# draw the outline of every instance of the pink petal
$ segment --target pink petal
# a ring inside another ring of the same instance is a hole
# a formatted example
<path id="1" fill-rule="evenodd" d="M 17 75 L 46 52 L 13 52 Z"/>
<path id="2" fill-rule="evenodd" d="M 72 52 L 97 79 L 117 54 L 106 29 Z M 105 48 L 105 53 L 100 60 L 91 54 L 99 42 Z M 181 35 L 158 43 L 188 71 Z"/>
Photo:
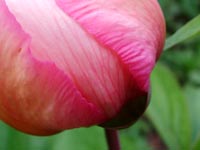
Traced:
<path id="1" fill-rule="evenodd" d="M 77 22 L 90 34 L 95 37 L 97 41 L 106 47 L 114 51 L 119 55 L 123 62 L 129 69 L 137 85 L 143 90 L 147 91 L 149 87 L 149 77 L 154 65 L 156 60 L 159 56 L 162 48 L 165 35 L 165 25 L 163 16 L 158 4 L 157 0 L 125 0 L 127 1 L 119 0 L 86 0 L 88 1 L 80 0 L 56 0 L 59 6 L 63 9 L 65 13 L 73 18 Z"/>
<path id="2" fill-rule="evenodd" d="M 0 67 L 1 65 L 0 74 L 0 118 L 4 121 L 16 128 L 25 132 L 42 135 L 51 134 L 65 129 L 83 126 L 87 126 L 104 121 L 106 116 L 98 107 L 84 99 L 81 94 L 76 88 L 72 82 L 63 71 L 59 70 L 52 62 L 42 62 L 32 57 L 32 56 L 29 50 L 30 38 L 24 32 L 13 16 L 8 10 L 3 0 L 0 0 Z"/>
<path id="3" fill-rule="evenodd" d="M 87 1 L 57 0 L 57 5 L 54 0 L 36 0 L 32 1 L 14 0 L 0 0 L 0 105 L 0 118 L 14 127 L 28 133 L 45 135 L 71 128 L 83 126 L 87 126 L 101 123 L 117 114 L 124 103 L 128 100 L 133 100 L 142 91 L 147 91 L 148 87 L 150 73 L 156 60 L 160 54 L 164 39 L 164 21 L 156 0 L 129 0 L 125 1 L 119 0 L 112 0 L 108 1 L 102 0 L 97 1 L 91 0 Z"/>
<path id="4" fill-rule="evenodd" d="M 42 61 L 49 61 L 53 63 L 67 74 L 86 99 L 90 102 L 101 108 L 102 111 L 109 117 L 115 115 L 125 101 L 126 97 L 126 92 L 129 87 L 130 76 L 128 75 L 117 56 L 112 52 L 98 43 L 89 35 L 75 22 L 62 11 L 56 4 L 54 0 L 37 0 L 31 1 L 17 0 L 19 1 L 6 0 L 7 4 L 9 8 L 25 31 L 27 33 L 31 36 L 31 51 L 34 57 Z M 26 15 L 28 11 L 29 15 Z"/>

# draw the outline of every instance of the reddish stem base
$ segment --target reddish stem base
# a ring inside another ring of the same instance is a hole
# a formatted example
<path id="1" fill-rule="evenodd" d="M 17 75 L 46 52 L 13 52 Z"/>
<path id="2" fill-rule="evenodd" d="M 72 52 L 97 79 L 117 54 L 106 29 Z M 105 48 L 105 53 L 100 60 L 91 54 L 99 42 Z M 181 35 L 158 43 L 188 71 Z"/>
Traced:
<path id="1" fill-rule="evenodd" d="M 118 131 L 116 130 L 105 129 L 105 132 L 108 146 L 108 150 L 120 150 L 121 148 L 120 149 L 120 144 L 118 135 Z"/>

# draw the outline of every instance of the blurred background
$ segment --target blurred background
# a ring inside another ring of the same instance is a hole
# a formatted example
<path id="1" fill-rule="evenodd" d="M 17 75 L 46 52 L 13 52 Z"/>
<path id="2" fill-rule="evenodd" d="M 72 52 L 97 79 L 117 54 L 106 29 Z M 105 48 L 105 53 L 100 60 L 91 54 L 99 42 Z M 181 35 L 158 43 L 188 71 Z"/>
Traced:
<path id="1" fill-rule="evenodd" d="M 134 125 L 128 129 L 122 130 L 120 132 L 120 137 L 122 145 L 122 150 L 200 150 L 200 68 L 200 36 L 186 41 L 173 47 L 164 52 L 159 62 L 152 75 L 152 97 L 150 105 L 143 117 Z M 99 127 L 94 127 L 87 129 L 76 129 L 68 131 L 49 137 L 44 137 L 30 136 L 19 132 L 0 122 L 0 150 L 106 150 L 107 148 L 103 129 Z M 167 29 L 167 36 L 171 35 L 186 23 L 200 13 L 200 0 L 159 0 L 160 3 L 166 17 Z"/>

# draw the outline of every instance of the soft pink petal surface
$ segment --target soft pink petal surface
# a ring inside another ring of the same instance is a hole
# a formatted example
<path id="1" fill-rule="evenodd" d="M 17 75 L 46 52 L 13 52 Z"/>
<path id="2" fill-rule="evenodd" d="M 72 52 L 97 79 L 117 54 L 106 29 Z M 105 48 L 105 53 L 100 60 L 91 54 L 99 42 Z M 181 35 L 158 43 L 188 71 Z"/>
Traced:
<path id="1" fill-rule="evenodd" d="M 101 44 L 110 49 L 114 51 L 119 55 L 123 62 L 129 69 L 134 79 L 133 79 L 140 88 L 146 91 L 149 89 L 149 77 L 155 63 L 155 61 L 159 56 L 162 49 L 165 36 L 165 28 L 164 19 L 162 13 L 158 4 L 157 0 L 125 0 L 127 1 L 119 0 L 56 0 L 59 6 L 63 9 L 66 14 L 70 16 L 82 26 L 89 33 Z"/>
<path id="2" fill-rule="evenodd" d="M 28 1 L 22 0 L 0 0 L 0 105 L 0 118 L 17 129 L 33 134 L 46 135 L 66 129 L 84 126 L 88 126 L 101 123 L 113 117 L 119 112 L 121 108 L 128 100 L 132 100 L 142 92 L 147 92 L 149 85 L 149 76 L 156 60 L 160 54 L 164 39 L 164 23 L 162 14 L 156 0 L 129 0 L 125 1 L 119 0 L 112 0 L 108 1 L 104 0 L 41 0 Z"/>
<path id="3" fill-rule="evenodd" d="M 28 51 L 28 47 L 30 40 L 28 36 L 24 33 L 15 19 L 8 11 L 4 2 L 0 0 L 0 7 L 1 5 L 0 14 L 0 25 L 0 63 L 1 67 L 0 74 L 0 118 L 14 127 L 28 133 L 45 135 L 54 133 L 64 129 L 82 126 L 86 126 L 104 120 L 105 118 L 104 114 L 95 106 L 84 99 L 76 88 L 64 73 L 60 70 L 51 62 L 42 62 L 37 60 L 32 57 L 30 51 Z"/>
<path id="4" fill-rule="evenodd" d="M 54 0 L 47 0 L 43 1 L 37 0 L 33 1 L 13 0 L 6 0 L 7 4 L 9 8 L 23 28 L 23 30 L 31 36 L 31 51 L 34 56 L 35 57 L 40 60 L 54 62 L 57 67 L 58 67 L 66 73 L 88 101 L 94 103 L 99 107 L 109 116 L 113 116 L 119 108 L 124 102 L 127 85 L 129 79 L 128 75 L 124 75 L 124 70 L 116 55 L 111 51 L 100 45 L 75 22 L 60 9 L 56 4 Z M 30 13 L 28 16 L 26 12 Z"/>
<path id="5" fill-rule="evenodd" d="M 132 83 L 130 83 L 131 77 L 116 54 L 94 40 L 92 36 L 84 31 L 83 29 L 60 9 L 53 0 L 46 0 L 42 1 L 38 0 L 33 1 L 11 0 L 0 0 L 0 63 L 1 67 L 0 72 L 0 118 L 9 124 L 18 129 L 28 133 L 45 135 L 60 131 L 65 129 L 102 123 L 102 122 L 116 114 L 125 102 L 131 91 Z"/>

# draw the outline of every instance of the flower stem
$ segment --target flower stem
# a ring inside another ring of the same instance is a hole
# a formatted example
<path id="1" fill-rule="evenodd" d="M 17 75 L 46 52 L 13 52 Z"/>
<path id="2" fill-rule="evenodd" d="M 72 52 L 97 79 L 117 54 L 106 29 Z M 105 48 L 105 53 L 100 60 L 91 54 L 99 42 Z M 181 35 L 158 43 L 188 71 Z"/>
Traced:
<path id="1" fill-rule="evenodd" d="M 118 135 L 118 131 L 117 130 L 105 129 L 105 132 L 108 146 L 108 150 L 120 150 L 120 143 Z"/>

